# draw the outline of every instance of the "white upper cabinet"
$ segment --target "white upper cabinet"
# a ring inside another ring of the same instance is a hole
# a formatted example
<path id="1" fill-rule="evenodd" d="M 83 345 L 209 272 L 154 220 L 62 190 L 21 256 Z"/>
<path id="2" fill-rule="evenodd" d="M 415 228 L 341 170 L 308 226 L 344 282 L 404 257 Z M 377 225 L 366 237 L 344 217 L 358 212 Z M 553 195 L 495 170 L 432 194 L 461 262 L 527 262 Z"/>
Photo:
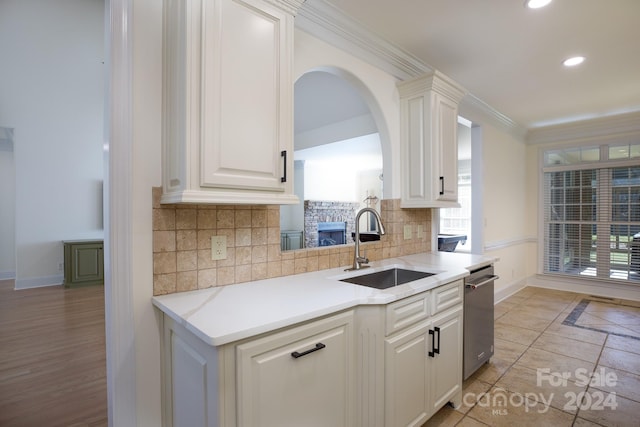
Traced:
<path id="1" fill-rule="evenodd" d="M 299 202 L 293 194 L 293 33 L 294 15 L 303 1 L 287 0 L 164 0 L 163 113 L 163 203 L 227 203 L 286 204 Z"/>
<path id="2" fill-rule="evenodd" d="M 437 71 L 408 81 L 399 82 L 398 86 L 401 104 L 401 127 L 402 171 L 403 180 L 401 206 L 405 208 L 436 207 L 457 207 L 457 128 L 458 104 L 466 93 L 458 84 Z"/>

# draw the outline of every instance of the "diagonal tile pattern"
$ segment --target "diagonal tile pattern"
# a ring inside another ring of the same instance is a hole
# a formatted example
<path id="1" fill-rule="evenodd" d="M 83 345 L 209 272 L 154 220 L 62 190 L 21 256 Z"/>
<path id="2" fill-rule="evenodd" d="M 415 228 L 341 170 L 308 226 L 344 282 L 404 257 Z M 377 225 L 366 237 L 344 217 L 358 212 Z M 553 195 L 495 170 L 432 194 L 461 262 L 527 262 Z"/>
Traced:
<path id="1" fill-rule="evenodd" d="M 574 426 L 578 427 L 601 426 L 640 426 L 640 302 L 598 297 L 589 295 L 532 287 L 527 287 L 495 305 L 495 356 L 463 384 L 463 404 L 457 409 L 447 406 L 427 422 L 424 426 Z"/>

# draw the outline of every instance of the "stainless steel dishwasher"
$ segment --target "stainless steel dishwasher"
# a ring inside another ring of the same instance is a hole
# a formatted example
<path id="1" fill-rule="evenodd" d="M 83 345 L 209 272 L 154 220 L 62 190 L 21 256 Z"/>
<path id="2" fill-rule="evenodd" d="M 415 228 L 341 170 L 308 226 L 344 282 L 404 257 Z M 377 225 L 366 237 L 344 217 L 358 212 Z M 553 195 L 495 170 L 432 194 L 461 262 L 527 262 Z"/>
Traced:
<path id="1" fill-rule="evenodd" d="M 494 273 L 493 265 L 471 271 L 470 275 L 465 280 L 464 305 L 463 360 L 464 358 L 463 377 L 465 380 L 493 356 L 494 350 L 494 281 L 499 278 Z"/>

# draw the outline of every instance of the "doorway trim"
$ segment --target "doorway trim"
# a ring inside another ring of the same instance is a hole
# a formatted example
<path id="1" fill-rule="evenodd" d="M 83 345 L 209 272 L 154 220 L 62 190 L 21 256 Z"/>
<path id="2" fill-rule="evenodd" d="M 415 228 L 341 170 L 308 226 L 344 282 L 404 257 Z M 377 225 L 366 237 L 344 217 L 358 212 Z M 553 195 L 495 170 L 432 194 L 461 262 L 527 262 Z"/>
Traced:
<path id="1" fill-rule="evenodd" d="M 133 178 L 132 161 L 133 157 L 132 122 L 132 57 L 133 45 L 132 40 L 133 0 L 105 0 L 105 36 L 107 68 L 108 72 L 105 87 L 105 141 L 104 145 L 105 177 L 104 201 L 105 219 L 105 313 L 108 426 L 136 425 L 136 373 L 134 312 L 133 308 L 132 231 L 132 182 Z"/>

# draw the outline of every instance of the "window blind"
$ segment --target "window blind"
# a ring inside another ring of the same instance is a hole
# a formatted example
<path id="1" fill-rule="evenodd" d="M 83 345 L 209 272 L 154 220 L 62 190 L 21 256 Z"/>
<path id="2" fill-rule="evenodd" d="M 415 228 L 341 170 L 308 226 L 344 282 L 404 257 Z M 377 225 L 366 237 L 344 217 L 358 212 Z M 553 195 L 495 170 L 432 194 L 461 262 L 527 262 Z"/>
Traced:
<path id="1" fill-rule="evenodd" d="M 544 253 L 543 268 L 546 273 L 640 282 L 640 166 L 596 168 L 584 168 L 566 167 L 573 170 L 560 170 L 557 166 L 544 173 Z"/>

